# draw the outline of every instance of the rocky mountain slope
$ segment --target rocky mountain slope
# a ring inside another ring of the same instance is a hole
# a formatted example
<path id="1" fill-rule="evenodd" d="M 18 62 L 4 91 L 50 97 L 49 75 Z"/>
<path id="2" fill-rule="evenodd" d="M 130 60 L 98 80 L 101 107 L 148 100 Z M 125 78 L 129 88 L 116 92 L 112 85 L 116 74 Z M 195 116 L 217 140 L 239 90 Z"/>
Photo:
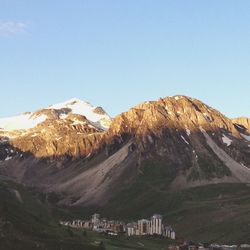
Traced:
<path id="1" fill-rule="evenodd" d="M 19 116 L 4 119 L 0 119 L 0 134 L 2 143 L 8 143 L 24 153 L 28 152 L 39 158 L 66 156 L 79 156 L 89 154 L 93 147 L 99 139 L 101 133 L 108 129 L 111 119 L 105 111 L 100 107 L 95 107 L 88 103 L 76 99 L 72 99 L 66 102 L 50 106 L 33 113 L 26 113 Z M 9 155 L 7 159 L 13 156 Z"/>
<path id="2" fill-rule="evenodd" d="M 174 96 L 140 104 L 119 115 L 112 120 L 101 108 L 96 108 L 87 103 L 78 100 L 74 100 L 32 113 L 21 115 L 30 122 L 18 127 L 13 127 L 9 119 L 0 121 L 1 130 L 0 165 L 1 174 L 10 177 L 27 184 L 38 186 L 46 192 L 56 192 L 59 196 L 58 200 L 59 204 L 89 206 L 106 203 L 125 189 L 131 187 L 140 179 L 145 179 L 149 187 L 164 190 L 177 190 L 216 183 L 250 183 L 250 149 L 249 120 L 244 118 L 230 120 L 218 111 L 195 99 L 184 96 Z"/>

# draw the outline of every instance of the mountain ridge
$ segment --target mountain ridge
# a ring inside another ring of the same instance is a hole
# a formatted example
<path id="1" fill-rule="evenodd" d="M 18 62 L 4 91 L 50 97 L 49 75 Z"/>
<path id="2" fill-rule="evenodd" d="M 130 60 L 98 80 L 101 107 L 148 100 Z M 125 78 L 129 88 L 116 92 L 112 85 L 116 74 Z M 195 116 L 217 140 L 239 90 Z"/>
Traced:
<path id="1" fill-rule="evenodd" d="M 165 188 L 174 190 L 217 183 L 250 183 L 250 144 L 247 119 L 229 119 L 218 111 L 198 100 L 187 96 L 173 96 L 139 104 L 112 119 L 107 130 L 93 124 L 96 120 L 89 121 L 90 115 L 86 115 L 79 105 L 85 104 L 93 110 L 97 110 L 103 116 L 110 118 L 102 108 L 95 107 L 88 103 L 74 99 L 42 109 L 31 114 L 31 116 L 47 115 L 46 120 L 18 135 L 9 138 L 3 133 L 0 151 L 0 173 L 16 179 L 20 182 L 39 186 L 46 192 L 55 192 L 63 195 L 59 203 L 68 205 L 95 204 L 103 201 L 107 202 L 126 185 L 130 185 L 145 173 L 148 163 L 159 162 L 160 167 L 159 171 L 166 179 L 168 184 Z"/>

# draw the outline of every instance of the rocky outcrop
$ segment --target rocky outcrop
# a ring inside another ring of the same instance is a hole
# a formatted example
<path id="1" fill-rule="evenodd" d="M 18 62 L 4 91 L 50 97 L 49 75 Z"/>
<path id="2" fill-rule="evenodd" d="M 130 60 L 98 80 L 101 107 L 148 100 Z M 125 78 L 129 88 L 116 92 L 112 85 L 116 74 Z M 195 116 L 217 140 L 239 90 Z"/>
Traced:
<path id="1" fill-rule="evenodd" d="M 3 124 L 4 129 L 0 130 L 0 136 L 8 139 L 8 143 L 13 147 L 25 153 L 29 153 L 38 158 L 55 158 L 68 156 L 69 157 L 84 157 L 91 153 L 100 140 L 105 130 L 102 126 L 106 121 L 105 127 L 111 120 L 105 111 L 100 107 L 95 107 L 88 103 L 75 99 L 73 99 L 67 102 L 51 106 L 48 108 L 42 109 L 32 113 L 26 113 L 16 117 L 4 119 L 0 119 L 0 124 Z"/>
<path id="2" fill-rule="evenodd" d="M 63 121 L 57 120 L 47 120 L 43 123 L 38 125 L 38 126 L 28 133 L 10 140 L 10 144 L 24 152 L 28 152 L 32 153 L 35 157 L 40 158 L 53 158 L 67 155 L 73 157 L 85 156 L 92 152 L 92 149 L 99 141 L 103 132 L 93 127 L 85 121 L 87 120 L 83 118 L 75 120 L 69 117 L 69 119 Z"/>
<path id="3" fill-rule="evenodd" d="M 240 129 L 241 131 L 246 132 L 250 134 L 250 118 L 244 117 L 240 117 L 238 118 L 232 119 L 232 122 L 235 124 L 236 128 Z"/>

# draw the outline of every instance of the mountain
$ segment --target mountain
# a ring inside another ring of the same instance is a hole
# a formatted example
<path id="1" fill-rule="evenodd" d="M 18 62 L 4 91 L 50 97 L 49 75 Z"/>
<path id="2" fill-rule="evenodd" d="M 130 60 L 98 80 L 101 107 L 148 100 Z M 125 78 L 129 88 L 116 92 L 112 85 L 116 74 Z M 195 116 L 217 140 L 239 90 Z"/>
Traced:
<path id="1" fill-rule="evenodd" d="M 17 116 L 8 118 L 0 119 L 0 134 L 2 143 L 6 142 L 24 153 L 28 152 L 39 158 L 57 156 L 77 156 L 85 154 L 88 154 L 93 144 L 95 144 L 99 137 L 99 134 L 108 129 L 111 119 L 109 115 L 100 107 L 96 107 L 87 102 L 76 99 L 72 99 L 60 104 L 53 105 L 32 113 L 30 112 Z M 12 154 L 6 157 L 7 160 L 14 156 Z"/>
<path id="2" fill-rule="evenodd" d="M 49 106 L 49 107 L 42 109 L 36 112 L 27 112 L 18 116 L 8 118 L 4 118 L 0 119 L 0 127 L 3 132 L 18 131 L 27 130 L 35 127 L 39 124 L 49 119 L 60 119 L 65 120 L 71 115 L 77 115 L 85 117 L 93 126 L 102 129 L 108 129 L 110 122 L 110 118 L 106 112 L 100 107 L 96 107 L 92 105 L 88 102 L 82 101 L 76 98 L 74 98 L 65 102 Z M 74 121 L 78 121 L 76 118 Z"/>
<path id="3" fill-rule="evenodd" d="M 250 182 L 250 130 L 248 118 L 241 118 L 231 119 L 211 107 L 196 99 L 185 96 L 172 96 L 142 103 L 111 119 L 103 109 L 82 101 L 74 99 L 61 104 L 57 104 L 33 113 L 26 113 L 18 117 L 0 120 L 1 133 L 0 156 L 0 175 L 32 187 L 39 188 L 42 193 L 54 193 L 56 197 L 55 203 L 61 206 L 89 208 L 100 211 L 107 215 L 128 218 L 142 214 L 146 216 L 158 211 L 165 215 L 185 235 L 183 228 L 178 221 L 190 222 L 189 217 L 195 219 L 190 208 L 191 200 L 195 199 L 193 205 L 197 212 L 197 216 L 208 218 L 205 214 L 215 217 L 214 221 L 219 224 L 223 207 L 230 208 L 226 213 L 225 228 L 232 228 L 228 226 L 232 220 L 230 211 L 234 211 L 241 221 L 245 223 L 241 216 L 247 213 L 249 206 L 248 186 Z M 199 228 L 198 221 L 194 225 L 194 229 Z M 245 202 L 237 200 L 240 195 Z M 208 230 L 214 230 L 214 223 Z M 196 230 L 190 237 L 198 234 Z M 216 207 L 220 203 L 222 207 Z M 213 240 L 214 235 L 210 234 Z M 236 191 L 232 192 L 235 187 Z"/>
<path id="4" fill-rule="evenodd" d="M 7 175 L 11 175 L 23 182 L 36 182 L 36 175 L 42 185 L 49 186 L 51 190 L 58 192 L 64 192 L 78 196 L 76 204 L 85 203 L 97 203 L 110 196 L 110 187 L 115 187 L 117 182 L 122 183 L 129 183 L 144 174 L 147 165 L 159 163 L 157 167 L 161 166 L 158 172 L 168 180 L 170 189 L 179 189 L 215 183 L 230 182 L 250 183 L 250 149 L 249 120 L 245 118 L 229 119 L 218 111 L 195 99 L 184 96 L 174 96 L 140 104 L 126 112 L 119 115 L 112 120 L 102 108 L 93 106 L 86 102 L 75 99 L 62 103 L 50 106 L 33 113 L 26 113 L 17 117 L 9 118 L 0 120 L 2 140 L 2 161 L 1 165 Z"/>

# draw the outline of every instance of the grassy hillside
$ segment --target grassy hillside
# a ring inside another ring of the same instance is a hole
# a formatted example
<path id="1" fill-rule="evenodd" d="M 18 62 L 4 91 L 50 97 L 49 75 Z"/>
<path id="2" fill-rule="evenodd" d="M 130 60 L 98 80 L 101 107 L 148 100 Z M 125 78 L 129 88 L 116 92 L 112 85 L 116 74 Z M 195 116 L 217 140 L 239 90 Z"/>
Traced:
<path id="1" fill-rule="evenodd" d="M 97 234 L 93 232 L 81 230 L 75 230 L 71 228 L 59 225 L 55 217 L 60 217 L 69 218 L 78 217 L 78 214 L 84 215 L 85 213 L 79 210 L 77 214 L 72 213 L 68 210 L 62 208 L 52 207 L 48 202 L 44 195 L 22 186 L 11 182 L 0 182 L 0 250 L 24 250 L 35 249 L 48 250 L 53 249 L 68 250 L 79 249 L 84 250 L 101 249 L 112 250 L 116 249 L 125 250 L 151 250 L 166 249 L 170 241 L 164 238 L 141 237 L 129 238 L 125 236 L 112 237 L 112 236 Z"/>
<path id="2" fill-rule="evenodd" d="M 99 212 L 105 217 L 112 219 L 121 219 L 127 221 L 150 217 L 154 213 L 163 214 L 165 222 L 173 226 L 180 236 L 189 240 L 207 242 L 230 243 L 250 243 L 250 186 L 242 184 L 221 184 L 199 187 L 176 191 L 169 191 L 170 175 L 157 165 L 145 167 L 143 174 L 129 186 L 123 188 L 121 192 L 105 206 L 100 208 L 71 208 L 70 211 L 64 208 L 60 208 L 50 205 L 59 199 L 56 195 L 43 195 L 13 183 L 0 183 L 0 238 L 1 242 L 0 249 L 98 249 L 99 242 L 103 241 L 107 249 L 165 249 L 168 244 L 167 240 L 147 238 L 129 238 L 123 237 L 113 238 L 88 232 L 87 236 L 81 232 L 59 226 L 58 219 L 86 218 L 95 212 Z"/>
<path id="3" fill-rule="evenodd" d="M 121 219 L 125 221 L 136 220 L 140 218 L 147 218 L 156 213 L 163 214 L 165 222 L 173 226 L 179 235 L 183 238 L 194 241 L 226 243 L 250 243 L 250 186 L 243 184 L 221 184 L 205 186 L 176 191 L 170 190 L 169 185 L 174 177 L 171 168 L 167 168 L 163 162 L 149 162 L 143 167 L 143 172 L 133 183 L 128 186 L 124 186 L 122 191 L 103 207 L 95 208 L 75 208 L 70 210 L 76 218 L 86 218 L 95 212 L 99 212 L 105 217 L 112 219 Z M 68 216 L 62 209 L 60 213 L 57 208 L 55 216 Z"/>
<path id="4" fill-rule="evenodd" d="M 98 247 L 90 245 L 90 242 L 81 236 L 71 231 L 70 229 L 59 226 L 57 222 L 51 217 L 49 209 L 24 188 L 22 186 L 12 183 L 0 182 L 0 232 L 0 249 L 8 250 L 9 249 L 55 249 L 99 249 Z"/>
<path id="5" fill-rule="evenodd" d="M 110 216 L 118 218 L 129 219 L 147 218 L 154 213 L 159 213 L 163 215 L 165 222 L 173 226 L 180 236 L 190 240 L 206 242 L 239 243 L 250 242 L 250 187 L 242 184 L 219 184 L 187 189 L 187 190 L 172 192 L 160 190 L 142 181 L 139 181 L 130 188 L 125 190 L 108 204 L 105 208 L 100 210 L 105 216 Z"/>

